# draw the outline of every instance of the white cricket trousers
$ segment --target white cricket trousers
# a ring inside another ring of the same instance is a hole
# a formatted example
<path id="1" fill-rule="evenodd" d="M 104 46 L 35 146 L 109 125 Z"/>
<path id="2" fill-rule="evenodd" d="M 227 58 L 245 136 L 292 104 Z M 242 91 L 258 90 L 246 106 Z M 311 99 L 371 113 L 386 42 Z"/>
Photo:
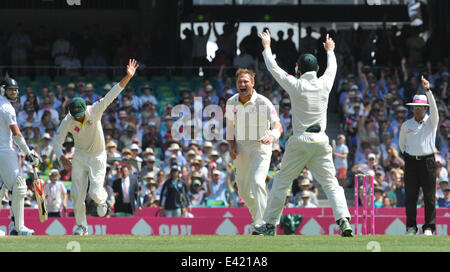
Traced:
<path id="1" fill-rule="evenodd" d="M 267 145 L 259 143 L 255 141 L 246 141 L 243 143 L 238 143 L 238 151 L 239 153 L 234 162 L 236 169 L 236 180 L 238 188 L 238 194 L 245 202 L 252 216 L 252 226 L 258 226 L 264 224 L 263 218 L 267 203 L 266 179 L 269 171 L 272 151 L 272 145 Z"/>
<path id="2" fill-rule="evenodd" d="M 335 175 L 336 172 L 332 158 L 332 149 L 328 142 L 309 143 L 301 141 L 299 136 L 293 135 L 287 140 L 285 152 L 282 159 L 280 171 L 275 176 L 274 181 L 269 196 L 268 205 L 263 219 L 268 223 L 274 225 L 279 224 L 286 198 L 287 191 L 291 186 L 293 181 L 300 173 L 305 166 L 307 166 L 315 180 L 321 185 L 331 203 L 335 220 L 336 221 L 344 217 L 351 218 L 349 213 L 343 188 L 339 185 Z"/>
<path id="3" fill-rule="evenodd" d="M 96 155 L 85 155 L 75 152 L 72 161 L 72 178 L 71 195 L 73 203 L 75 219 L 76 219 L 76 224 L 88 228 L 86 217 L 86 209 L 85 202 L 88 186 L 89 184 L 89 196 L 98 204 L 106 203 L 105 202 L 107 198 L 107 193 L 104 188 L 104 184 L 106 172 L 106 161 L 107 157 L 106 152 Z"/>
<path id="4" fill-rule="evenodd" d="M 0 154 L 0 177 L 2 182 L 7 186 L 8 190 L 12 190 L 15 182 L 20 173 L 19 168 L 18 156 L 17 153 L 11 150 L 12 151 L 1 151 Z"/>
<path id="5" fill-rule="evenodd" d="M 20 175 L 20 168 L 18 159 L 18 155 L 15 151 L 11 150 L 0 151 L 0 182 L 2 182 L 11 193 L 17 182 Z M 21 189 L 15 189 L 20 191 L 23 190 L 21 193 L 12 195 L 10 193 L 10 199 L 12 202 L 10 209 L 10 213 L 14 218 L 15 226 L 16 230 L 21 230 L 24 226 L 24 200 L 26 188 L 25 179 L 23 179 Z"/>

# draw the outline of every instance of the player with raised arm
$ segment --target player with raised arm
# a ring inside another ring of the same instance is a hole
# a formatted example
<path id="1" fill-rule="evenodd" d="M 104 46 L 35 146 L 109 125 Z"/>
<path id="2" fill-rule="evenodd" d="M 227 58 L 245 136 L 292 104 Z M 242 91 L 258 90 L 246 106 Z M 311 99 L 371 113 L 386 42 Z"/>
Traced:
<path id="1" fill-rule="evenodd" d="M 331 204 L 336 222 L 339 226 L 344 237 L 353 237 L 350 222 L 350 217 L 343 188 L 339 185 L 335 176 L 336 172 L 332 157 L 332 149 L 329 143 L 329 139 L 325 132 L 327 121 L 327 110 L 329 95 L 332 89 L 337 69 L 337 64 L 334 52 L 335 45 L 333 40 L 327 34 L 326 41 L 322 44 L 327 52 L 327 67 L 323 76 L 317 78 L 318 65 L 317 58 L 311 54 L 303 54 L 298 61 L 299 78 L 289 75 L 278 66 L 272 54 L 270 46 L 271 41 L 269 32 L 260 33 L 264 49 L 263 54 L 264 60 L 268 70 L 281 87 L 289 94 L 292 106 L 292 121 L 294 133 L 287 141 L 284 155 L 282 159 L 280 171 L 275 176 L 264 218 L 266 224 L 256 230 L 267 236 L 275 235 L 276 227 L 280 220 L 288 189 L 306 164 L 312 174 L 322 186 Z"/>
<path id="2" fill-rule="evenodd" d="M 3 199 L 3 195 L 6 189 L 10 191 L 12 196 L 11 205 L 11 218 L 13 222 L 10 226 L 10 235 L 22 235 L 26 236 L 34 234 L 34 230 L 25 227 L 24 222 L 24 200 L 27 190 L 26 179 L 19 174 L 19 165 L 18 156 L 13 145 L 13 141 L 26 156 L 33 166 L 39 165 L 39 158 L 37 154 L 34 150 L 30 150 L 17 124 L 15 110 L 12 104 L 17 100 L 19 87 L 17 81 L 11 78 L 7 78 L 0 83 L 1 96 L 0 94 L 0 179 L 0 199 Z M 4 185 L 7 188 L 2 188 Z"/>
<path id="3" fill-rule="evenodd" d="M 53 142 L 55 153 L 66 170 L 72 169 L 72 181 L 71 194 L 73 201 L 76 224 L 74 235 L 88 235 L 85 201 L 87 189 L 89 184 L 89 195 L 97 204 L 97 214 L 102 217 L 106 215 L 108 209 L 106 200 L 107 194 L 103 186 L 106 172 L 107 157 L 101 120 L 103 113 L 126 86 L 133 76 L 139 66 L 135 59 L 130 59 L 126 71 L 126 76 L 117 84 L 101 99 L 90 106 L 86 106 L 84 98 L 78 97 L 74 97 L 69 104 L 69 114 L 62 121 L 59 127 Z M 72 161 L 63 156 L 62 147 L 66 137 L 69 132 L 73 135 L 75 148 Z"/>

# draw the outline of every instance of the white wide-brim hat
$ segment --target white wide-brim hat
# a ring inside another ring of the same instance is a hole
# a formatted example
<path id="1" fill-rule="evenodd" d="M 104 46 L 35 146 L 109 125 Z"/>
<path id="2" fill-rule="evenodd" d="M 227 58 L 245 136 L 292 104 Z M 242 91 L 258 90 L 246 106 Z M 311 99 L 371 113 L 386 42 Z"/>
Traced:
<path id="1" fill-rule="evenodd" d="M 412 103 L 408 103 L 405 105 L 412 106 L 429 106 L 427 99 L 428 98 L 424 95 L 415 95 L 413 98 L 413 99 Z"/>

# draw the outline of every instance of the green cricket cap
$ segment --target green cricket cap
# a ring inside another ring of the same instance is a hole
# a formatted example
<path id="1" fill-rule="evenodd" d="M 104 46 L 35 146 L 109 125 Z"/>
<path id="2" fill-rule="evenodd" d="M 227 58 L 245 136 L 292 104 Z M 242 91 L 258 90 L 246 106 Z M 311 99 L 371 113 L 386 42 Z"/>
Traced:
<path id="1" fill-rule="evenodd" d="M 301 73 L 305 73 L 311 71 L 317 71 L 318 69 L 318 63 L 317 59 L 314 55 L 310 54 L 304 54 L 302 55 L 301 55 L 298 61 L 298 66 Z"/>
<path id="2" fill-rule="evenodd" d="M 80 97 L 74 97 L 70 102 L 69 107 L 69 111 L 72 116 L 76 117 L 80 117 L 84 115 L 85 113 L 86 108 L 86 104 L 84 99 Z"/>

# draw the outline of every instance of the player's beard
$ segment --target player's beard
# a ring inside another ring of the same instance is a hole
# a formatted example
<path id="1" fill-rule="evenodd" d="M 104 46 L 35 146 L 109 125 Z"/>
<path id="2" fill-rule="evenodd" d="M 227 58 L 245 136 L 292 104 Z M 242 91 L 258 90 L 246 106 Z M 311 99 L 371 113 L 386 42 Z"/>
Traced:
<path id="1" fill-rule="evenodd" d="M 9 96 L 8 93 L 12 93 L 10 91 L 5 91 L 5 93 L 4 94 L 7 99 L 12 103 L 14 103 L 18 101 L 18 90 L 14 92 L 13 93 L 14 93 L 13 96 Z"/>

